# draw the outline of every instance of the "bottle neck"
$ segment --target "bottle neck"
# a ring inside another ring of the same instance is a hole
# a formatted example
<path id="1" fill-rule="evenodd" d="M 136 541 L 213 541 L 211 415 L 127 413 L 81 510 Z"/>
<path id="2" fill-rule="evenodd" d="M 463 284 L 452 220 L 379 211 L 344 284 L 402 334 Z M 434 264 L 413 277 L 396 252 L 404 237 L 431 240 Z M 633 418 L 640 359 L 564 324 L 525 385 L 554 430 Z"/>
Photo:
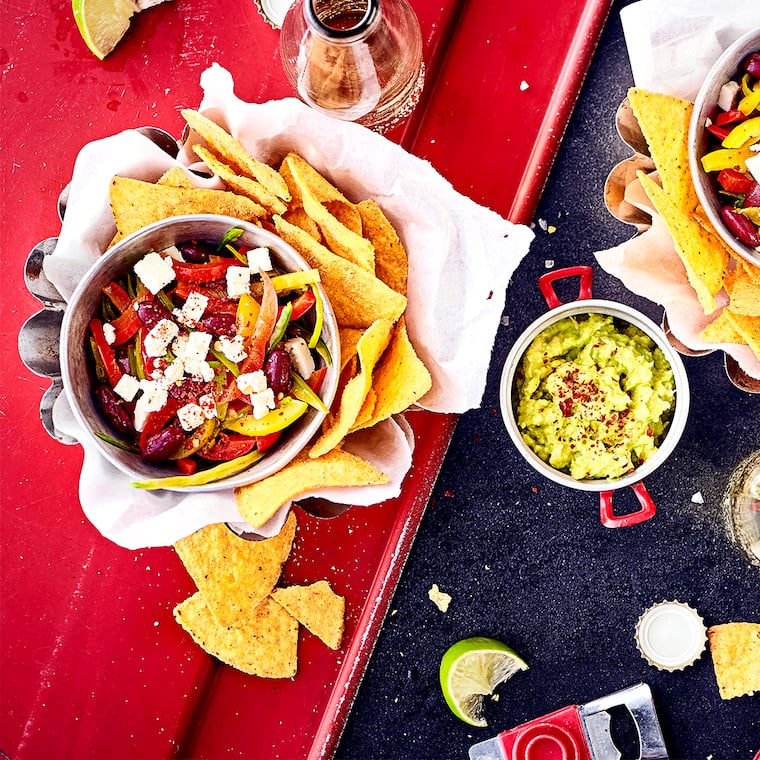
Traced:
<path id="1" fill-rule="evenodd" d="M 380 17 L 380 0 L 305 0 L 303 6 L 306 23 L 314 33 L 326 41 L 338 43 L 346 43 L 355 41 L 365 37 L 375 29 Z"/>

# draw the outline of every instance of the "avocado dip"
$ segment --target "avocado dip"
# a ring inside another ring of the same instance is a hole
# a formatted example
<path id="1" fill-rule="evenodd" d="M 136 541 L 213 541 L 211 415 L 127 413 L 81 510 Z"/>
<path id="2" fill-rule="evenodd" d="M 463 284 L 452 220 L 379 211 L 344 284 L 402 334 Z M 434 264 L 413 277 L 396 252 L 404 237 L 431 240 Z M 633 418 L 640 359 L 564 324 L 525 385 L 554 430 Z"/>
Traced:
<path id="1" fill-rule="evenodd" d="M 619 478 L 630 472 L 653 455 L 664 437 L 675 405 L 675 382 L 673 372 L 661 349 L 637 327 L 604 314 L 590 313 L 581 317 L 566 317 L 548 326 L 532 342 L 524 354 L 516 376 L 516 416 L 521 435 L 529 447 L 546 463 L 578 480 Z"/>

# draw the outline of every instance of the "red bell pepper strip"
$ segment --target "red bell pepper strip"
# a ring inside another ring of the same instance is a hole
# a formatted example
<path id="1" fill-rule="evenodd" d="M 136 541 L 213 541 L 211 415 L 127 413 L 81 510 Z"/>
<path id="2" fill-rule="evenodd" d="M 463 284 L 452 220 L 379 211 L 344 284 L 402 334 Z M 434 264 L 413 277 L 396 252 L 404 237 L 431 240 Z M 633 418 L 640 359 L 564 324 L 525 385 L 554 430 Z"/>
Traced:
<path id="1" fill-rule="evenodd" d="M 744 195 L 750 191 L 754 183 L 752 178 L 732 168 L 728 168 L 720 171 L 717 177 L 717 182 L 722 188 L 728 192 Z"/>
<path id="2" fill-rule="evenodd" d="M 282 431 L 278 431 L 262 436 L 256 436 L 255 438 L 257 450 L 263 452 L 272 447 L 278 440 L 281 437 Z"/>
<path id="3" fill-rule="evenodd" d="M 731 131 L 731 127 L 726 127 L 720 126 L 716 124 L 709 124 L 706 128 L 709 132 L 721 141 L 721 142 L 727 138 Z"/>
<path id="4" fill-rule="evenodd" d="M 111 321 L 111 325 L 115 331 L 114 345 L 120 345 L 131 339 L 142 326 L 142 323 L 139 318 L 137 312 L 134 308 L 128 307 L 119 317 Z"/>
<path id="5" fill-rule="evenodd" d="M 102 293 L 106 295 L 120 313 L 124 313 L 132 304 L 132 299 L 123 287 L 113 280 L 112 282 L 102 288 Z"/>
<path id="6" fill-rule="evenodd" d="M 189 457 L 176 460 L 176 464 L 179 471 L 184 475 L 191 475 L 195 472 L 197 468 L 197 464 L 195 460 Z"/>
<path id="7" fill-rule="evenodd" d="M 292 301 L 293 308 L 290 320 L 294 321 L 304 315 L 316 302 L 316 296 L 312 288 L 308 288 L 300 295 Z"/>
<path id="8" fill-rule="evenodd" d="M 98 357 L 106 373 L 109 382 L 112 388 L 118 383 L 122 376 L 123 372 L 116 359 L 115 353 L 112 347 L 107 341 L 104 334 L 102 322 L 97 318 L 92 318 L 89 324 L 89 328 L 94 341 L 95 347 L 98 353 Z"/>
<path id="9" fill-rule="evenodd" d="M 159 410 L 148 413 L 143 429 L 140 434 L 140 447 L 143 451 L 147 443 L 150 438 L 161 430 L 176 414 L 179 404 L 174 398 L 169 398 L 164 406 Z"/>
<path id="10" fill-rule="evenodd" d="M 173 264 L 176 280 L 180 283 L 184 282 L 199 283 L 206 283 L 225 278 L 227 269 L 232 265 L 238 263 L 236 259 L 216 256 L 211 256 L 209 262 L 201 264 L 194 264 L 174 261 Z"/>
<path id="11" fill-rule="evenodd" d="M 732 109 L 731 110 L 719 113 L 716 116 L 713 123 L 718 126 L 723 126 L 727 124 L 731 124 L 748 118 L 739 109 Z"/>

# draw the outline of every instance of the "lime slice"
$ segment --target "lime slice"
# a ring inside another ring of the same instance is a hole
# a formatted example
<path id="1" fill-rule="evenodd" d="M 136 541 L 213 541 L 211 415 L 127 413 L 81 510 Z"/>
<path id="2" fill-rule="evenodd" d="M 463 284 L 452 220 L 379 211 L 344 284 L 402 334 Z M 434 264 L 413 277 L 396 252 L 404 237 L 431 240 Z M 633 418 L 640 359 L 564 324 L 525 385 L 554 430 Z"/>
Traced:
<path id="1" fill-rule="evenodd" d="M 527 663 L 513 650 L 505 644 L 492 638 L 474 637 L 459 641 L 450 647 L 443 656 L 440 668 L 440 683 L 446 702 L 457 717 L 473 726 L 483 727 L 487 725 L 484 714 L 484 696 L 492 694 L 496 686 L 508 680 L 516 671 L 529 669 Z"/>
<path id="2" fill-rule="evenodd" d="M 72 0 L 73 15 L 83 39 L 90 50 L 101 60 L 113 50 L 129 28 L 131 17 L 139 10 L 135 0 Z"/>

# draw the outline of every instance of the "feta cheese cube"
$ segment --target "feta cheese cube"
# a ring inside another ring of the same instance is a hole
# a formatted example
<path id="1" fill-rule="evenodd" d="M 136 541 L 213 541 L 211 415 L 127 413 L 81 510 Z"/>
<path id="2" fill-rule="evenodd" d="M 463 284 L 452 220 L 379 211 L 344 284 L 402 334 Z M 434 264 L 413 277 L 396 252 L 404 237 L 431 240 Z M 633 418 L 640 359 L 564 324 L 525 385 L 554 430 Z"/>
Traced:
<path id="1" fill-rule="evenodd" d="M 261 270 L 268 272 L 272 270 L 271 258 L 269 249 L 265 247 L 258 247 L 249 251 L 247 255 L 248 266 L 252 273 L 257 273 Z"/>
<path id="2" fill-rule="evenodd" d="M 315 370 L 315 362 L 307 343 L 302 337 L 296 337 L 288 340 L 282 344 L 290 356 L 293 367 L 303 379 L 307 379 L 312 375 Z"/>
<path id="3" fill-rule="evenodd" d="M 185 371 L 183 359 L 175 358 L 173 362 L 167 367 L 165 369 L 162 376 L 165 382 L 168 384 L 178 383 L 183 379 Z"/>
<path id="4" fill-rule="evenodd" d="M 227 290 L 229 298 L 239 298 L 245 293 L 250 293 L 250 277 L 251 271 L 248 267 L 236 266 L 231 266 L 227 268 L 226 275 Z"/>
<path id="5" fill-rule="evenodd" d="M 103 331 L 106 341 L 109 345 L 113 345 L 115 342 L 116 331 L 111 323 L 103 323 Z"/>
<path id="6" fill-rule="evenodd" d="M 255 393 L 250 396 L 252 407 L 252 412 L 255 419 L 260 419 L 266 415 L 269 411 L 274 409 L 276 405 L 274 394 L 272 388 L 267 388 L 263 391 Z"/>
<path id="7" fill-rule="evenodd" d="M 225 336 L 221 336 L 215 344 L 215 348 L 231 361 L 236 363 L 240 362 L 247 357 L 247 353 L 244 348 L 242 335 L 237 335 L 232 338 Z"/>
<path id="8" fill-rule="evenodd" d="M 138 432 L 142 431 L 149 412 L 158 411 L 166 404 L 168 398 L 168 394 L 166 390 L 159 381 L 145 379 L 140 381 L 140 387 L 142 391 L 142 395 L 137 399 L 134 412 L 135 424 L 135 428 Z"/>
<path id="9" fill-rule="evenodd" d="M 140 388 L 140 381 L 135 377 L 125 373 L 119 380 L 114 387 L 114 392 L 126 401 L 132 401 L 135 397 Z"/>
<path id="10" fill-rule="evenodd" d="M 217 417 L 217 409 L 214 397 L 210 394 L 204 394 L 198 398 L 198 404 L 202 410 L 205 418 L 210 419 Z"/>
<path id="11" fill-rule="evenodd" d="M 205 360 L 208 354 L 212 338 L 211 333 L 193 332 L 189 334 L 182 358 L 187 362 L 189 360 Z"/>
<path id="12" fill-rule="evenodd" d="M 745 160 L 745 164 L 748 170 L 752 175 L 756 181 L 760 182 L 760 154 L 751 156 Z"/>
<path id="13" fill-rule="evenodd" d="M 202 318 L 209 301 L 208 297 L 203 294 L 196 291 L 191 291 L 188 296 L 185 303 L 181 309 L 175 309 L 173 314 L 179 323 L 186 327 L 191 328 L 195 327 Z"/>
<path id="14" fill-rule="evenodd" d="M 206 419 L 202 407 L 195 403 L 188 403 L 177 410 L 177 416 L 182 427 L 186 431 L 192 431 L 204 423 Z"/>
<path id="15" fill-rule="evenodd" d="M 177 336 L 179 332 L 179 328 L 173 321 L 166 319 L 162 319 L 152 328 L 146 336 L 144 342 L 144 346 L 146 353 L 149 357 L 159 357 L 166 354 L 168 346 Z"/>
<path id="16" fill-rule="evenodd" d="M 265 391 L 267 388 L 267 383 L 266 376 L 262 370 L 258 370 L 248 373 L 243 373 L 236 378 L 236 382 L 239 389 L 244 395 L 249 395 Z"/>
<path id="17" fill-rule="evenodd" d="M 194 378 L 199 378 L 206 382 L 211 382 L 215 376 L 214 370 L 208 362 L 203 359 L 188 358 L 183 361 L 185 372 Z"/>
<path id="18" fill-rule="evenodd" d="M 174 280 L 174 272 L 171 258 L 165 258 L 155 251 L 149 253 L 134 265 L 133 269 L 141 281 L 154 296 L 160 290 Z"/>

